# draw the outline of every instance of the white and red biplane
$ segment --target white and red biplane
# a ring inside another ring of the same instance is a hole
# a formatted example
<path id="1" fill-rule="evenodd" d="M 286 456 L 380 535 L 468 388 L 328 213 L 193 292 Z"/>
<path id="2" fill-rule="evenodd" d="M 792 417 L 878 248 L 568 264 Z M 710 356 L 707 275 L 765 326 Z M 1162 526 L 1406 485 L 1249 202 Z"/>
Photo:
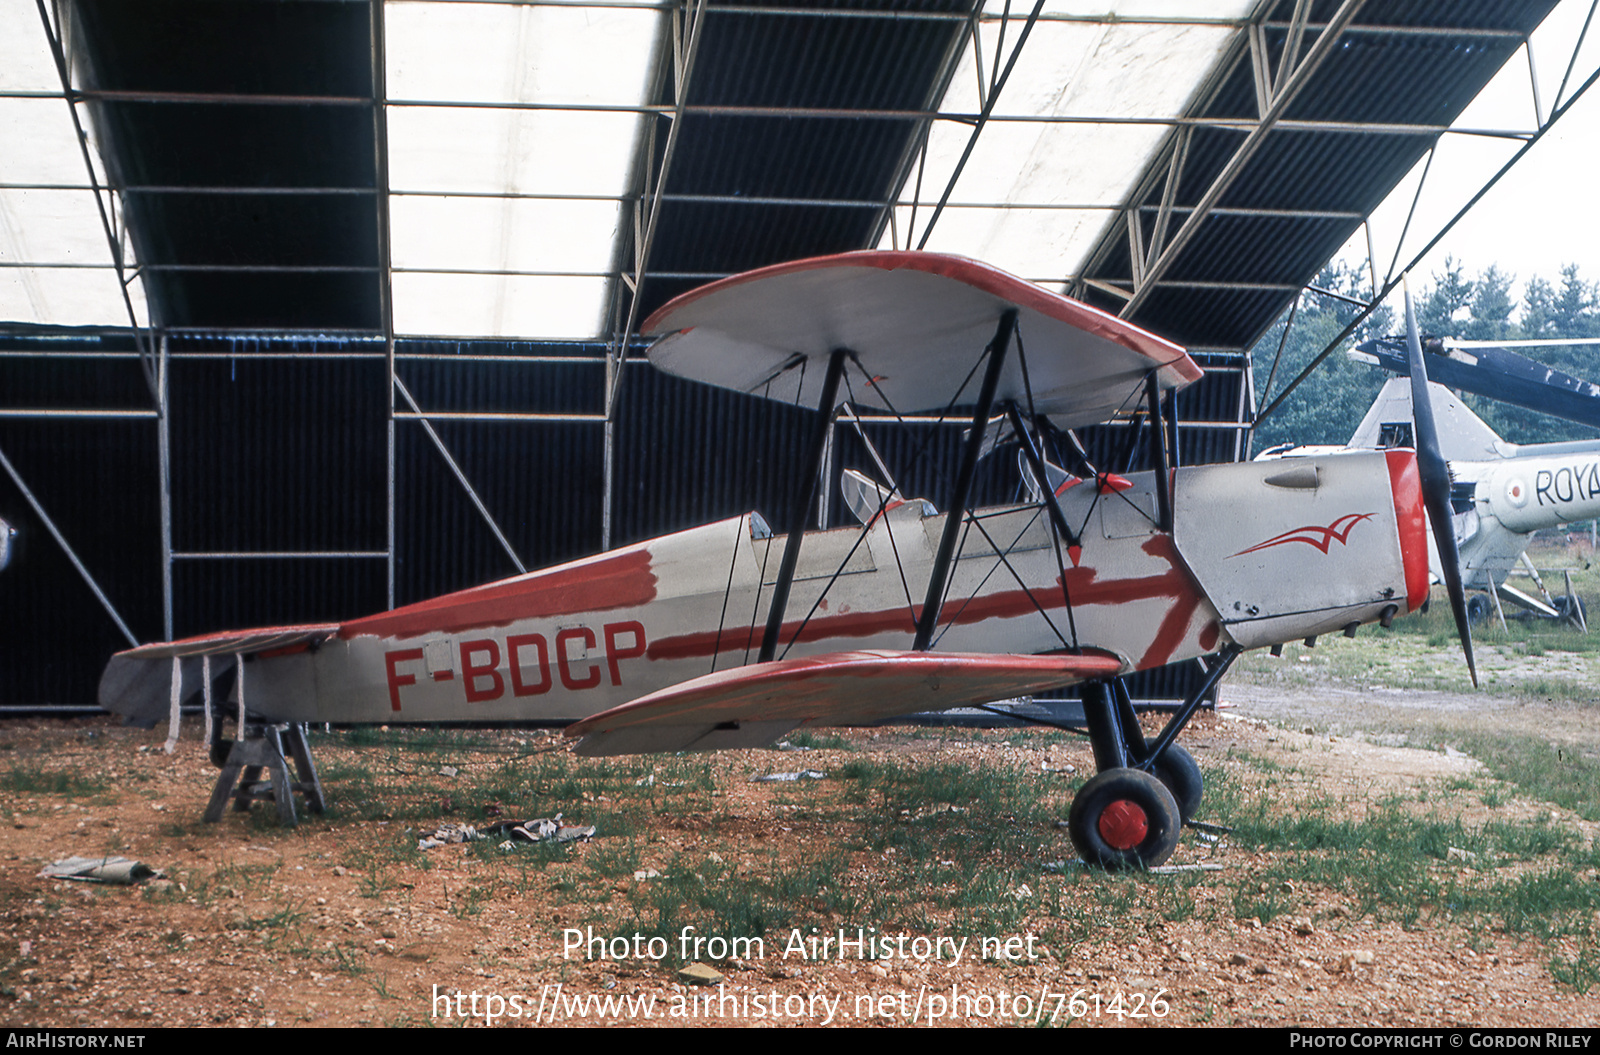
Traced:
<path id="1" fill-rule="evenodd" d="M 102 705 L 150 720 L 199 687 L 201 656 L 213 678 L 236 664 L 249 715 L 273 723 L 494 722 L 567 719 L 581 755 L 760 747 L 799 727 L 868 723 L 897 715 L 997 701 L 1088 681 L 1084 707 L 1099 772 L 1076 796 L 1069 828 L 1084 858 L 1113 866 L 1164 861 L 1201 796 L 1199 770 L 1173 739 L 1238 651 L 1389 620 L 1420 605 L 1429 592 L 1423 470 L 1410 450 L 1343 454 L 1281 462 L 1174 467 L 1164 397 L 1202 372 L 1181 348 L 1106 314 L 972 260 L 928 253 L 869 251 L 783 264 L 716 282 L 670 302 L 645 322 L 655 367 L 680 376 L 818 409 L 811 463 L 799 479 L 796 509 L 812 508 L 827 433 L 839 408 L 897 415 L 967 407 L 971 424 L 948 512 L 852 473 L 860 527 L 774 536 L 754 513 L 349 622 L 213 634 L 136 648 L 114 656 L 101 682 Z M 1077 476 L 1055 467 L 1042 450 L 1042 437 L 1131 413 L 1146 415 L 1155 471 L 1117 475 L 1077 461 Z M 1119 676 L 1194 657 L 1211 657 L 1206 681 L 1150 743 L 1142 735 Z M 1017 440 L 1036 501 L 998 508 L 968 509 L 973 471 L 995 427 Z"/>

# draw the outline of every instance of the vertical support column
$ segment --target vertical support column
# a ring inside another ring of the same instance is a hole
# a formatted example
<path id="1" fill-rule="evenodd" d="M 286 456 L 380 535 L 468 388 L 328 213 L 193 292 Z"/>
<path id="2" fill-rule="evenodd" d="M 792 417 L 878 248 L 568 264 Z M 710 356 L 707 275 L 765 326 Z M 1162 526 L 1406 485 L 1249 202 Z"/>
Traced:
<path id="1" fill-rule="evenodd" d="M 834 409 L 847 351 L 841 348 L 831 354 L 819 406 L 819 419 L 806 464 L 802 472 L 796 495 L 797 501 L 793 511 L 793 525 L 787 535 L 758 660 L 764 663 L 774 659 L 786 607 L 809 514 L 819 488 L 819 477 L 824 451 L 831 435 Z"/>
<path id="2" fill-rule="evenodd" d="M 396 604 L 396 437 L 393 400 L 394 378 L 394 343 L 391 336 L 387 342 L 386 375 L 390 397 L 386 425 L 386 586 L 386 604 L 392 609 Z"/>
<path id="3" fill-rule="evenodd" d="M 159 338 L 159 355 L 157 367 L 158 459 L 162 574 L 163 630 L 164 640 L 170 641 L 174 638 L 173 561 L 170 460 L 169 337 L 164 333 Z"/>
<path id="4" fill-rule="evenodd" d="M 390 609 L 396 605 L 396 392 L 395 339 L 392 302 L 388 166 L 387 161 L 386 68 L 384 0 L 368 0 L 372 115 L 374 139 L 374 174 L 375 190 L 380 323 L 385 341 L 386 467 L 386 599 Z"/>
<path id="5" fill-rule="evenodd" d="M 1015 329 L 1017 311 L 1011 308 L 1002 315 L 996 333 L 987 350 L 989 358 L 962 461 L 956 480 L 954 493 L 934 562 L 913 646 L 917 652 L 929 648 L 938 619 L 957 539 L 966 514 L 971 487 L 1005 356 Z"/>
<path id="6" fill-rule="evenodd" d="M 708 0 L 677 0 L 669 19 L 672 38 L 672 67 L 670 76 L 674 101 L 672 113 L 660 115 L 670 120 L 658 170 L 654 167 L 657 119 L 652 118 L 635 157 L 634 167 L 642 176 L 641 194 L 634 207 L 633 254 L 633 280 L 629 285 L 625 271 L 620 277 L 631 289 L 625 320 L 612 330 L 617 342 L 615 357 L 608 357 L 605 434 L 605 483 L 602 499 L 602 549 L 610 549 L 612 540 L 614 429 L 620 384 L 642 305 L 642 291 L 661 212 L 665 186 L 684 123 L 691 79 L 704 27 Z"/>
<path id="7" fill-rule="evenodd" d="M 601 552 L 611 549 L 615 465 L 614 464 L 615 420 L 614 391 L 612 381 L 617 359 L 608 348 L 606 357 L 605 378 L 605 420 L 603 426 L 603 485 L 601 503 Z"/>

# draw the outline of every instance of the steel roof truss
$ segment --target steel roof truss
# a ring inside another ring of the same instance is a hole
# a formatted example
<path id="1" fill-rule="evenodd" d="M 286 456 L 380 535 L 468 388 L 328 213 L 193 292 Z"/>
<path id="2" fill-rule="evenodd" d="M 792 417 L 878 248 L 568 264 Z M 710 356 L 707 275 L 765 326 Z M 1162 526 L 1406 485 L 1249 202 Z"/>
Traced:
<path id="1" fill-rule="evenodd" d="M 1343 31 L 1358 13 L 1365 0 L 1343 0 L 1337 12 L 1302 61 L 1275 86 L 1268 108 L 1255 128 L 1240 145 L 1209 186 L 1183 224 L 1166 245 L 1151 247 L 1159 253 L 1147 268 L 1133 295 L 1118 313 L 1126 319 L 1142 307 L 1151 291 L 1199 229 L 1204 220 L 1264 142 L 1267 136 L 1281 120 L 1288 106 L 1308 83 L 1330 54 Z"/>

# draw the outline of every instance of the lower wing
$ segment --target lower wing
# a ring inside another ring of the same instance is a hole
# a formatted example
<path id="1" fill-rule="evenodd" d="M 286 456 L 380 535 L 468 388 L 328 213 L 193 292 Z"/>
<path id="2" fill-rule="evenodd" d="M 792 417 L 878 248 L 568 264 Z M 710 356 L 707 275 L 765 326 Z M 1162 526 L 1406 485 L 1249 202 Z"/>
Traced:
<path id="1" fill-rule="evenodd" d="M 577 754 L 608 755 L 763 746 L 801 725 L 863 724 L 904 714 L 991 702 L 1119 674 L 1122 664 L 1110 655 L 1037 655 L 973 654 L 866 650 L 839 652 L 727 669 L 673 686 L 575 723 L 566 729 L 568 737 L 582 737 Z"/>

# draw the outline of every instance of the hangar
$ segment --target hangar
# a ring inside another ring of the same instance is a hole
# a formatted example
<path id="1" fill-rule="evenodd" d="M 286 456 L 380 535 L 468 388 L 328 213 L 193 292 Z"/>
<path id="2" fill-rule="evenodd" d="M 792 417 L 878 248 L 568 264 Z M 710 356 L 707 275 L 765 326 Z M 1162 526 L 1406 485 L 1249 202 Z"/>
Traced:
<path id="1" fill-rule="evenodd" d="M 796 258 L 883 246 L 963 253 L 1080 298 L 1188 347 L 1208 373 L 1181 398 L 1184 462 L 1240 458 L 1259 401 L 1247 353 L 1343 246 L 1366 239 L 1373 306 L 1451 220 L 1375 250 L 1369 217 L 1403 181 L 1418 185 L 1450 141 L 1486 142 L 1501 151 L 1488 179 L 1516 164 L 1589 90 L 1600 70 L 1584 60 L 1594 4 L 1546 0 L 858 0 L 764 3 L 715 0 L 0 0 L 0 515 L 19 529 L 15 561 L 0 577 L 1 704 L 90 703 L 104 657 L 129 643 L 231 626 L 342 619 L 757 507 L 779 531 L 803 519 L 842 523 L 840 502 L 790 509 L 802 413 L 657 375 L 641 358 L 640 321 L 671 296 L 731 273 Z M 1459 117 L 1502 68 L 1520 69 L 1531 106 L 1515 128 L 1461 127 Z M 891 457 L 929 430 L 953 453 L 959 429 L 875 424 L 874 441 Z M 824 473 L 860 464 L 850 432 L 840 429 Z M 996 464 L 978 486 L 999 501 L 1016 482 Z M 942 505 L 940 473 L 902 483 Z"/>

